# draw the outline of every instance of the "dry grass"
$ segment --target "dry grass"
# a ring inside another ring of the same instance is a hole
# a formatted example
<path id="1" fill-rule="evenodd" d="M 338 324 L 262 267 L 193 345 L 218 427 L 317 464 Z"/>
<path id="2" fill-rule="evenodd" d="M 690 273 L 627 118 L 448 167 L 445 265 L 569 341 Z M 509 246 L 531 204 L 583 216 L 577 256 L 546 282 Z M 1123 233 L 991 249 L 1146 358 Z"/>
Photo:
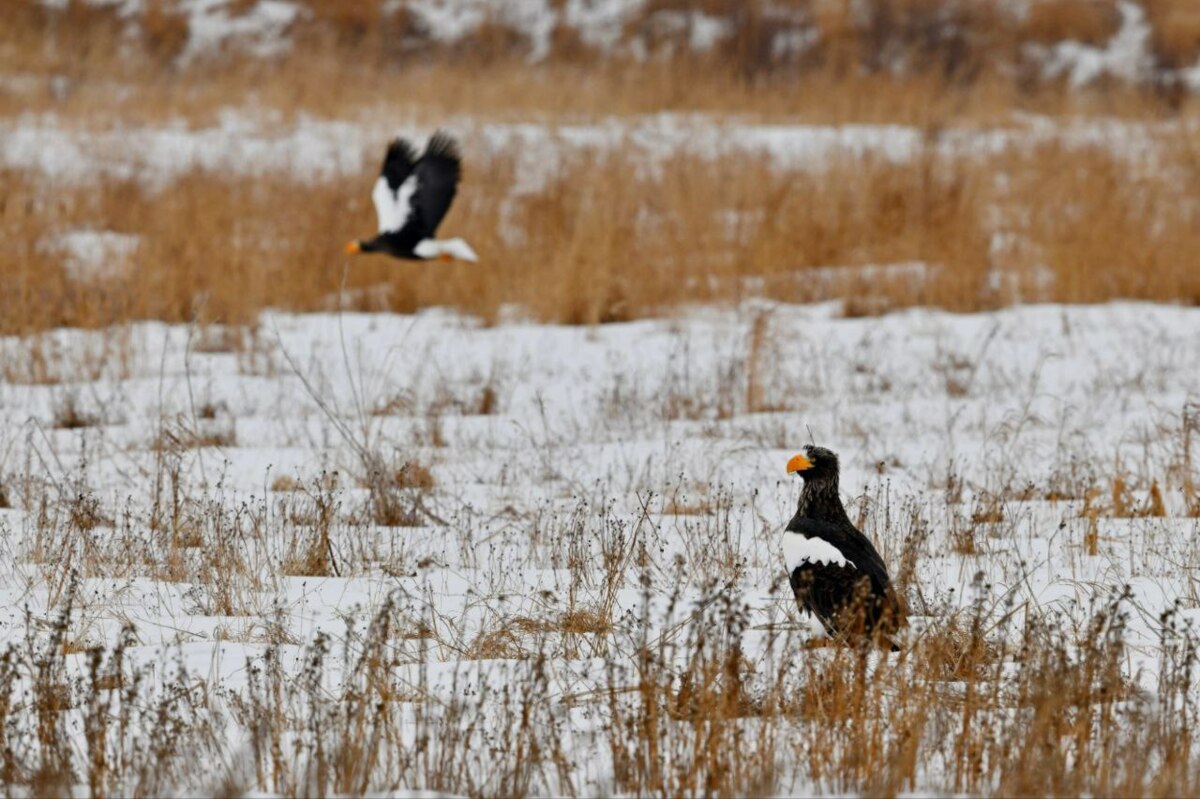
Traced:
<path id="1" fill-rule="evenodd" d="M 539 191 L 512 198 L 516 156 L 471 157 L 465 191 L 445 226 L 472 239 L 486 264 L 433 270 L 361 259 L 348 272 L 337 245 L 371 227 L 367 191 L 374 160 L 358 176 L 301 185 L 294 176 L 269 174 L 248 178 L 195 170 L 160 188 L 97 175 L 97 186 L 60 185 L 28 172 L 0 170 L 0 277 L 0 334 L 25 334 L 61 326 L 96 327 L 143 317 L 248 325 L 265 306 L 308 311 L 338 307 L 401 310 L 449 304 L 494 320 L 504 304 L 517 303 L 537 318 L 579 324 L 635 318 L 687 301 L 737 300 L 749 293 L 799 300 L 844 297 L 848 315 L 868 315 L 917 303 L 971 311 L 1029 298 L 1089 302 L 1121 297 L 1194 302 L 1198 291 L 1187 253 L 1194 250 L 1196 147 L 1184 133 L 1165 145 L 1159 170 L 1146 175 L 1102 150 L 1007 152 L 976 160 L 923 155 L 910 163 L 836 158 L 820 174 L 787 170 L 746 154 L 711 163 L 680 155 L 649 177 L 637 153 L 571 156 Z M 181 120 L 191 125 L 211 124 L 223 108 L 245 106 L 330 118 L 378 113 L 383 83 L 418 116 L 557 121 L 677 109 L 748 114 L 759 118 L 911 123 L 926 130 L 1008 121 L 1015 110 L 1060 116 L 1096 112 L 1142 119 L 1187 112 L 1187 94 L 1107 83 L 1085 92 L 1031 79 L 1019 56 L 1027 42 L 1101 41 L 1112 32 L 1113 3 L 1041 0 L 1021 16 L 983 1 L 896 0 L 867 4 L 798 0 L 783 3 L 657 0 L 628 22 L 622 36 L 651 55 L 646 63 L 594 52 L 563 28 L 546 63 L 527 64 L 528 42 L 496 16 L 456 45 L 436 45 L 411 11 L 386 12 L 384 3 L 312 0 L 291 30 L 292 52 L 267 61 L 231 50 L 184 64 L 187 18 L 171 0 L 151 2 L 130 28 L 110 8 L 72 0 L 61 8 L 35 3 L 14 5 L 0 31 L 0 73 L 21 76 L 0 89 L 0 116 L 42 111 L 86 128 Z M 72 279 L 52 243 L 57 235 L 80 227 L 140 235 L 140 246 L 105 280 Z M 1146 0 L 1163 64 L 1186 63 L 1195 46 L 1195 10 L 1183 0 Z M 682 46 L 691 28 L 669 22 L 693 11 L 728 19 L 733 33 L 702 54 Z M 923 276 L 906 269 L 806 272 L 808 267 L 924 262 Z M 999 206 L 1019 251 L 995 251 L 994 209 Z M 798 53 L 775 47 L 776 38 L 813 29 L 816 44 Z M 229 13 L 246 14 L 253 4 L 234 3 Z M 479 413 L 495 409 L 485 389 Z M 345 274 L 349 297 L 337 298 Z"/>
<path id="2" fill-rule="evenodd" d="M 1192 186 L 1200 179 L 1200 159 L 1193 143 L 1182 134 L 1157 140 L 1157 166 L 1136 165 L 1100 147 L 1044 146 L 975 157 L 923 154 L 903 163 L 872 156 L 835 158 L 820 172 L 780 168 L 765 156 L 735 153 L 714 162 L 681 154 L 662 163 L 660 176 L 648 175 L 637 152 L 568 155 L 540 190 L 512 197 L 516 153 L 476 159 L 443 230 L 468 237 L 483 256 L 483 264 L 432 268 L 369 258 L 346 261 L 338 245 L 373 225 L 366 192 L 373 164 L 356 177 L 300 184 L 284 174 L 247 177 L 193 170 L 159 191 L 128 181 L 99 178 L 99 186 L 60 186 L 49 204 L 40 178 L 18 171 L 5 172 L 1 224 L 8 246 L 0 256 L 7 289 L 0 299 L 0 334 L 26 334 L 61 326 L 95 327 L 144 318 L 249 325 L 265 307 L 310 311 L 341 307 L 406 311 L 430 305 L 451 305 L 494 321 L 505 305 L 516 303 L 538 319 L 575 324 L 652 316 L 682 302 L 734 301 L 759 294 L 794 302 L 847 297 L 847 314 L 871 314 L 916 304 L 975 311 L 1022 300 L 1098 302 L 1120 297 L 1190 303 L 1200 302 L 1200 279 L 1191 258 L 1200 243 Z M 71 277 L 44 242 L 75 228 L 108 229 L 141 237 L 123 273 L 102 281 Z M 492 409 L 486 393 L 473 402 L 483 414 Z"/>
<path id="3" fill-rule="evenodd" d="M 1102 44 L 1116 33 L 1120 24 L 1120 16 L 1116 3 L 1108 0 L 1056 0 L 1052 2 L 1034 2 L 1029 5 L 1027 14 L 1021 25 L 1021 35 L 1027 40 L 1043 44 L 1049 44 L 1070 40 L 1096 45 Z"/>
<path id="4" fill-rule="evenodd" d="M 86 410 L 81 406 L 77 395 L 73 392 L 66 392 L 53 407 L 53 424 L 56 429 L 74 430 L 96 426 L 102 422 L 95 414 Z"/>
<path id="5" fill-rule="evenodd" d="M 1192 67 L 1200 56 L 1200 6 L 1189 0 L 1142 0 L 1153 29 L 1153 44 L 1156 54 L 1165 65 L 1175 67 Z"/>
<path id="6" fill-rule="evenodd" d="M 750 629 L 738 582 L 744 571 L 728 493 L 668 494 L 653 514 L 673 513 L 680 559 L 657 562 L 658 524 L 583 507 L 555 534 L 528 530 L 569 573 L 568 597 L 539 615 L 497 615 L 477 627 L 458 618 L 406 616 L 389 597 L 365 629 L 348 623 L 342 658 L 331 661 L 331 640 L 319 635 L 293 660 L 298 639 L 264 607 L 285 577 L 410 576 L 437 560 L 407 557 L 400 525 L 432 524 L 450 486 L 409 455 L 356 451 L 357 496 L 332 479 L 275 478 L 271 497 L 234 502 L 186 482 L 184 463 L 205 448 L 237 446 L 237 425 L 215 405 L 193 415 L 163 418 L 149 448 L 154 470 L 149 519 L 135 523 L 80 480 L 53 486 L 29 463 L 23 476 L 0 472 L 0 507 L 23 506 L 13 561 L 43 573 L 53 617 L 0 655 L 0 779 L 20 793 L 57 796 L 86 783 L 91 795 L 384 793 L 402 789 L 473 795 L 774 795 L 804 789 L 876 795 L 929 790 L 987 795 L 1179 795 L 1200 791 L 1194 747 L 1196 640 L 1166 614 L 1153 700 L 1129 685 L 1122 665 L 1147 656 L 1122 637 L 1129 597 L 1115 597 L 1075 628 L 1028 606 L 929 611 L 904 652 L 884 657 L 851 649 L 803 652 L 791 628 Z M 742 153 L 715 162 L 677 155 L 651 175 L 636 150 L 569 156 L 540 189 L 512 197 L 517 154 L 471 155 L 461 196 L 444 229 L 472 240 L 484 264 L 433 268 L 368 259 L 345 263 L 339 245 L 374 224 L 367 196 L 375 163 L 331 182 L 192 171 L 159 188 L 107 177 L 76 187 L 12 169 L 0 173 L 0 328 L 5 382 L 53 386 L 120 370 L 121 327 L 100 352 L 71 355 L 43 331 L 62 326 L 101 327 L 143 317 L 203 323 L 195 352 L 234 354 L 249 374 L 269 374 L 278 366 L 253 323 L 262 308 L 408 310 L 447 304 L 495 321 L 514 302 L 538 319 L 583 324 L 659 315 L 684 302 L 732 302 L 758 295 L 798 301 L 843 298 L 847 314 L 870 314 L 921 303 L 971 311 L 1029 299 L 1095 302 L 1121 297 L 1200 304 L 1197 146 L 1184 135 L 1156 140 L 1156 164 L 1137 164 L 1100 147 L 1047 146 L 967 157 L 925 151 L 909 162 L 843 157 L 812 173 Z M 1007 119 L 1014 109 L 1062 115 L 1091 110 L 1149 120 L 1178 111 L 1152 88 L 1106 86 L 1075 94 L 991 66 L 1018 58 L 1025 41 L 1102 40 L 1112 31 L 1112 4 L 1051 0 L 1017 20 L 991 3 L 900 0 L 863 4 L 801 0 L 769 5 L 810 15 L 823 37 L 815 50 L 782 55 L 768 45 L 783 24 L 758 3 L 660 0 L 625 32 L 663 58 L 641 66 L 602 57 L 561 29 L 548 64 L 523 64 L 529 43 L 496 18 L 454 48 L 432 47 L 409 14 L 384 15 L 384 3 L 306 0 L 313 13 L 294 28 L 298 54 L 270 64 L 229 54 L 182 68 L 187 28 L 171 1 L 154 0 L 129 40 L 110 9 L 72 1 L 60 12 L 37 3 L 11 5 L 0 28 L 0 71 L 33 75 L 30 91 L 0 88 L 0 115 L 52 110 L 71 125 L 182 119 L 203 126 L 230 103 L 336 118 L 401 97 L 431 118 L 464 113 L 514 120 L 698 109 L 779 118 L 905 122 L 929 129 Z M 243 691 L 194 674 L 131 663 L 132 630 L 105 648 L 81 651 L 78 577 L 164 579 L 183 588 L 187 613 L 255 619 L 213 633 L 254 642 Z M 1177 472 L 1156 476 L 1061 474 L 1043 492 L 1000 486 L 955 509 L 948 547 L 978 556 L 1021 511 L 1012 497 L 1082 500 L 1081 549 L 1092 557 L 1108 546 L 1100 522 L 1200 512 L 1192 452 L 1200 414 L 1184 410 Z M 769 379 L 777 333 L 762 313 L 735 352 L 745 371 L 700 400 L 685 386 L 663 398 L 663 417 L 707 420 L 780 409 Z M 141 237 L 122 274 L 102 281 L 73 278 L 44 243 L 74 228 L 112 230 Z M 642 570 L 670 575 L 673 568 L 714 586 L 670 628 L 616 601 Z M 710 53 L 665 58 L 680 36 L 654 22 L 654 15 L 683 10 L 736 16 L 737 34 Z M 1189 64 L 1197 47 L 1188 0 L 1146 0 L 1162 64 Z M 432 403 L 420 447 L 447 445 L 439 413 L 493 414 L 501 404 L 493 375 L 478 391 Z M 919 599 L 916 564 L 929 525 L 913 513 L 897 582 Z M 568 694 L 548 657 L 601 659 L 599 678 Z M 54 425 L 71 431 L 100 423 L 65 386 L 51 409 Z M 464 661 L 484 676 L 447 693 L 428 673 L 439 657 Z M 585 777 L 566 742 L 583 715 L 603 762 Z M 950 397 L 973 395 L 973 364 L 948 362 L 944 379 Z M 415 400 L 406 394 L 376 407 L 380 414 L 413 415 Z M 464 510 L 449 539 L 489 528 Z M 768 650 L 747 658 L 742 642 L 762 633 Z"/>
<path id="7" fill-rule="evenodd" d="M 452 570 L 471 575 L 472 594 L 464 611 L 446 612 L 389 583 L 370 620 L 348 616 L 344 635 L 303 640 L 265 589 L 285 577 L 371 577 L 398 536 L 367 523 L 332 474 L 272 484 L 285 496 L 228 498 L 223 488 L 188 487 L 179 464 L 190 452 L 178 441 L 154 453 L 161 493 L 148 531 L 139 512 L 123 519 L 95 497 L 84 468 L 64 493 L 47 481 L 42 500 L 22 498 L 31 520 L 17 533 L 14 560 L 44 568 L 52 598 L 46 621 L 25 622 L 26 639 L 0 652 L 0 771 L 18 793 L 58 795 L 86 780 L 93 795 L 213 794 L 362 795 L 404 790 L 473 795 L 773 795 L 807 793 L 878 795 L 936 791 L 975 795 L 1191 795 L 1197 790 L 1198 761 L 1189 741 L 1197 710 L 1195 632 L 1169 610 L 1155 621 L 1160 641 L 1126 629 L 1126 613 L 1145 613 L 1137 598 L 1096 588 L 1095 604 L 1068 617 L 1038 606 L 1036 596 L 986 589 L 982 571 L 964 608 L 921 601 L 916 558 L 945 558 L 946 530 L 925 541 L 929 497 L 920 493 L 891 508 L 885 494 L 869 496 L 851 511 L 886 551 L 912 604 L 922 606 L 901 652 L 884 654 L 849 647 L 809 648 L 787 613 L 766 615 L 762 574 L 779 570 L 771 562 L 746 581 L 744 558 L 726 558 L 720 544 L 746 532 L 730 513 L 736 498 L 724 492 L 665 530 L 662 506 L 688 507 L 667 490 L 632 515 L 614 512 L 606 498 L 555 521 L 509 514 L 514 539 L 534 542 L 563 574 L 566 597 L 526 596 L 530 603 L 509 609 L 487 586 L 497 571 L 524 568 L 499 559 L 491 569 L 456 564 Z M 195 672 L 162 669 L 164 658 L 128 650 L 139 643 L 133 631 L 110 633 L 107 647 L 89 648 L 85 619 L 105 610 L 81 577 L 168 579 L 184 587 L 190 615 L 232 616 L 213 627 L 213 640 L 246 642 L 245 682 L 215 681 L 204 660 Z M 1184 470 L 1160 478 L 1103 473 L 1083 506 L 1089 520 L 1160 517 L 1189 477 L 1197 415 L 1187 406 L 1162 429 Z M 1019 503 L 1044 497 L 1052 484 L 1002 483 L 970 504 L 954 501 L 983 555 L 990 529 L 1024 515 Z M 430 480 L 428 469 L 392 462 L 380 472 L 395 488 L 443 498 L 457 487 Z M 464 550 L 484 526 L 472 513 L 433 538 L 432 552 Z M 747 321 L 747 350 L 767 350 L 773 330 L 764 316 Z M 1128 663 L 1149 657 L 1157 681 L 1152 692 Z M 674 555 L 660 549 L 665 534 L 683 549 Z M 69 726 L 76 718 L 85 732 L 84 746 Z"/>
<path id="8" fill-rule="evenodd" d="M 397 487 L 403 489 L 414 489 L 420 491 L 427 492 L 433 489 L 435 485 L 435 479 L 431 471 L 420 463 L 412 462 L 406 462 L 395 472 L 394 481 Z"/>
<path id="9" fill-rule="evenodd" d="M 79 765 L 96 795 L 154 792 L 183 784 L 232 793 L 262 791 L 285 795 L 365 794 L 400 785 L 420 790 L 478 795 L 578 795 L 586 790 L 564 748 L 561 730 L 572 712 L 586 711 L 599 747 L 610 758 L 615 790 L 640 795 L 758 795 L 785 792 L 807 785 L 833 792 L 888 795 L 915 790 L 921 763 L 938 761 L 948 790 L 979 795 L 1165 795 L 1195 791 L 1195 758 L 1189 746 L 1190 670 L 1196 663 L 1195 641 L 1176 631 L 1164 655 L 1158 702 L 1144 700 L 1122 676 L 1121 601 L 1099 608 L 1078 633 L 1063 633 L 1035 617 L 1021 628 L 997 630 L 989 611 L 966 612 L 929 628 L 906 654 L 879 660 L 850 649 L 811 653 L 797 663 L 790 636 L 781 637 L 753 668 L 740 653 L 744 616 L 736 602 L 716 599 L 697 609 L 675 638 L 636 642 L 628 666 L 610 666 L 603 689 L 562 696 L 549 676 L 545 654 L 500 646 L 495 653 L 522 660 L 504 667 L 502 689 L 483 679 L 464 702 L 440 700 L 422 662 L 427 638 L 405 638 L 406 623 L 389 602 L 347 650 L 346 675 L 332 694 L 322 676 L 329 665 L 331 641 L 319 636 L 294 668 L 283 666 L 278 643 L 250 662 L 248 690 L 228 698 L 229 713 L 218 715 L 202 679 L 183 673 L 160 694 L 149 693 L 145 672 L 125 661 L 129 635 L 111 649 L 89 652 L 90 677 L 73 686 L 65 680 L 69 600 L 49 642 L 9 649 L 0 662 L 0 698 L 9 783 L 56 793 L 72 781 L 71 768 Z M 78 757 L 58 721 L 64 707 L 78 707 L 87 722 L 86 758 Z M 16 717 L 11 699 L 22 678 L 31 678 L 30 714 Z M 245 766 L 220 741 L 249 741 Z M 309 747 L 282 746 L 297 734 L 313 742 Z M 215 735 L 224 723 L 237 734 Z"/>
<path id="10" fill-rule="evenodd" d="M 269 61 L 227 47 L 184 63 L 188 22 L 172 0 L 150 2 L 129 30 L 114 8 L 72 0 L 62 10 L 31 2 L 10 8 L 0 34 L 0 71 L 34 79 L 19 91 L 0 90 L 0 114 L 40 110 L 126 122 L 185 118 L 193 123 L 211 121 L 221 107 L 245 104 L 335 118 L 397 100 L 435 119 L 465 113 L 493 118 L 654 112 L 669 109 L 720 111 L 835 121 L 897 121 L 932 127 L 956 120 L 996 120 L 1016 110 L 1061 114 L 1087 110 L 1132 115 L 1167 112 L 1187 97 L 1155 87 L 1104 86 L 1093 92 L 1066 93 L 1037 79 L 1023 45 L 1071 40 L 1102 42 L 1114 30 L 1115 3 L 1104 0 L 1037 0 L 1024 16 L 987 0 L 883 0 L 861 4 L 812 0 L 734 3 L 705 0 L 666 0 L 650 3 L 625 24 L 620 52 L 606 56 L 583 44 L 575 31 L 560 25 L 545 63 L 528 65 L 531 42 L 496 14 L 455 43 L 438 43 L 404 7 L 389 13 L 377 0 L 347 4 L 313 0 L 289 31 L 292 49 Z M 1195 14 L 1187 0 L 1146 0 L 1160 63 L 1185 66 L 1197 46 Z M 728 21 L 731 33 L 704 53 L 687 47 L 692 27 L 676 23 L 681 12 L 703 12 Z M 629 58 L 630 47 L 649 53 L 648 63 Z M 112 91 L 125 83 L 138 86 L 135 92 Z M 488 81 L 477 81 L 480 68 L 487 68 Z"/>

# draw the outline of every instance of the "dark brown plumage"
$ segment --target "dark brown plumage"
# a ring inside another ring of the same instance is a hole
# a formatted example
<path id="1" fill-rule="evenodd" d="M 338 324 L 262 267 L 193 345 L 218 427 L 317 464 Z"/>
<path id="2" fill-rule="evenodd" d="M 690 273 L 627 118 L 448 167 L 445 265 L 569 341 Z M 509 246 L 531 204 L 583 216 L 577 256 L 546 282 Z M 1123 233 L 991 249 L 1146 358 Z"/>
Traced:
<path id="1" fill-rule="evenodd" d="M 831 637 L 859 641 L 872 641 L 898 649 L 891 637 L 904 623 L 903 612 L 891 585 L 885 564 L 870 540 L 854 527 L 846 513 L 839 494 L 839 464 L 836 454 L 827 449 L 811 446 L 788 462 L 788 473 L 800 473 L 804 483 L 796 513 L 785 529 L 784 552 L 788 561 L 789 579 L 799 607 L 817 617 Z"/>

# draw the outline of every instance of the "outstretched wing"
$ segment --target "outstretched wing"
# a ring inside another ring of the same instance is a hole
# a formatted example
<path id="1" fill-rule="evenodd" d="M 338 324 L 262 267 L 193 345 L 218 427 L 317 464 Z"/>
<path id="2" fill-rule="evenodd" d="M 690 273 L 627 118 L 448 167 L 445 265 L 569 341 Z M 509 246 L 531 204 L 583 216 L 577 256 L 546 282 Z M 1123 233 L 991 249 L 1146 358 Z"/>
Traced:
<path id="1" fill-rule="evenodd" d="M 416 151 L 408 141 L 397 137 L 389 144 L 380 173 L 373 190 L 372 198 L 377 214 L 380 234 L 399 231 L 408 221 L 411 214 L 412 197 L 416 189 L 417 179 L 413 173 L 417 160 Z"/>
<path id="2" fill-rule="evenodd" d="M 461 156 L 457 145 L 451 137 L 442 131 L 437 131 L 430 140 L 425 151 L 415 165 L 414 174 L 416 179 L 415 191 L 411 199 L 413 211 L 412 223 L 420 225 L 421 238 L 432 237 L 448 210 L 454 198 L 461 173 Z"/>

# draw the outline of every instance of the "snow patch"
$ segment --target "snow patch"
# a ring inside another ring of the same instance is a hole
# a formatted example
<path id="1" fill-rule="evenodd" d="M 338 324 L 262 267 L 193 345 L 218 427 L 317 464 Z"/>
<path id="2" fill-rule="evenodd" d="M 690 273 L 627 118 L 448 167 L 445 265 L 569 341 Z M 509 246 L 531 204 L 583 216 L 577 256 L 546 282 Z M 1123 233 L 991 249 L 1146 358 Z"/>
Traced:
<path id="1" fill-rule="evenodd" d="M 40 247 L 43 251 L 59 252 L 64 255 L 63 266 L 71 280 L 79 282 L 103 281 L 118 278 L 124 275 L 128 267 L 128 260 L 139 246 L 141 236 L 104 230 L 76 229 L 59 235 L 43 243 Z"/>
<path id="2" fill-rule="evenodd" d="M 235 42 L 257 57 L 271 57 L 285 52 L 291 45 L 286 32 L 299 16 L 300 8 L 288 0 L 259 0 L 245 12 L 234 15 L 230 13 L 229 0 L 188 0 L 180 3 L 180 9 L 187 15 L 189 36 L 187 44 L 180 58 L 183 64 L 210 52 L 215 52 L 228 43 Z"/>
<path id="3" fill-rule="evenodd" d="M 1141 6 L 1127 0 L 1123 0 L 1118 6 L 1122 24 L 1116 33 L 1102 48 L 1072 41 L 1058 43 L 1047 51 L 1042 47 L 1034 51 L 1044 53 L 1044 72 L 1050 79 L 1066 75 L 1071 87 L 1082 87 L 1106 75 L 1130 82 L 1142 82 L 1152 75 L 1154 66 L 1150 45 L 1152 29 L 1145 12 Z"/>
<path id="4" fill-rule="evenodd" d="M 547 0 L 427 0 L 410 0 L 405 9 L 417 18 L 433 39 L 440 42 L 454 42 L 469 36 L 486 23 L 493 22 L 509 26 L 527 37 L 531 45 L 530 60 L 538 61 L 547 57 L 550 52 L 552 34 L 559 21 L 559 12 Z"/>

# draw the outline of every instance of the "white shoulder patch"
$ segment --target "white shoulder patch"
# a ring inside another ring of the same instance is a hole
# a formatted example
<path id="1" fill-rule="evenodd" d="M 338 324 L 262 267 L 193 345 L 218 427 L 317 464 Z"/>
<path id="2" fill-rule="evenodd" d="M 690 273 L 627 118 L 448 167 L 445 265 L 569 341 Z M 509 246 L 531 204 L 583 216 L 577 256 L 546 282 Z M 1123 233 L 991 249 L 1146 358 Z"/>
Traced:
<path id="1" fill-rule="evenodd" d="M 783 550 L 789 576 L 800 564 L 807 562 L 856 567 L 854 563 L 850 561 L 832 544 L 820 538 L 808 538 L 799 533 L 785 531 L 783 538 Z"/>
<path id="2" fill-rule="evenodd" d="M 417 187 L 417 175 L 409 175 L 394 193 L 389 187 L 386 178 L 381 175 L 376 181 L 372 194 L 372 199 L 376 210 L 380 233 L 397 231 L 403 227 L 411 213 L 411 201 Z"/>

